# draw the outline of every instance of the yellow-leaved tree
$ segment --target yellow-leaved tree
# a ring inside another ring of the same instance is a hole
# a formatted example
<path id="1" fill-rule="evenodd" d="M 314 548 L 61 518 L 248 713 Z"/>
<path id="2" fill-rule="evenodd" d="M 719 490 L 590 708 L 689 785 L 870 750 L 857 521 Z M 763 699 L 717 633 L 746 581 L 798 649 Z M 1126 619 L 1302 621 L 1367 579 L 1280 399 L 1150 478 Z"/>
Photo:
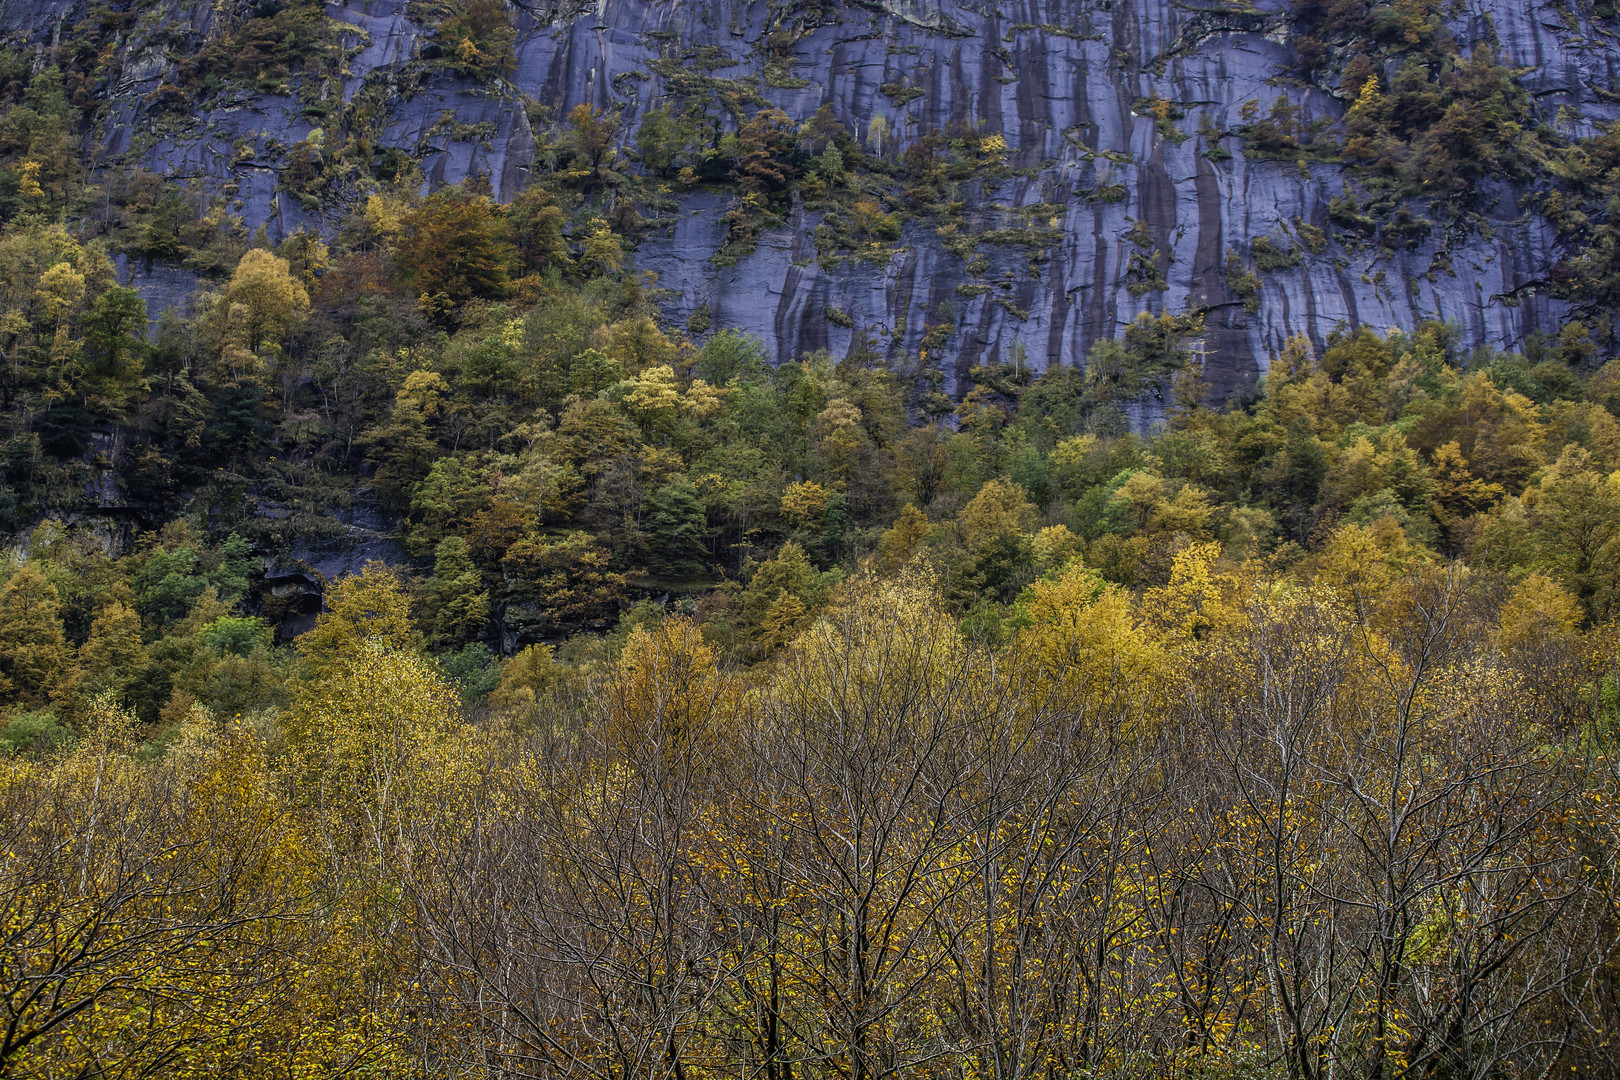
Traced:
<path id="1" fill-rule="evenodd" d="M 1166 660 L 1162 648 L 1134 613 L 1128 592 L 1103 581 L 1096 571 L 1074 562 L 1059 574 L 1033 583 L 1020 597 L 1013 620 L 1018 628 L 1009 646 L 1010 657 L 1027 679 L 1024 689 L 1049 706 L 1074 712 L 1097 724 L 1120 731 L 1155 713 L 1163 700 Z"/>
<path id="2" fill-rule="evenodd" d="M 38 566 L 29 561 L 16 569 L 0 589 L 0 704 L 36 706 L 58 699 L 70 682 L 72 653 L 64 637 L 57 592 Z"/>
<path id="3" fill-rule="evenodd" d="M 222 311 L 229 333 L 251 352 L 258 354 L 267 344 L 278 343 L 294 323 L 309 308 L 309 296 L 303 284 L 293 275 L 289 262 L 264 249 L 251 249 L 243 255 L 225 291 Z"/>
<path id="4" fill-rule="evenodd" d="M 881 1062 L 905 1075 L 935 1057 L 942 975 L 951 962 L 945 936 L 931 934 L 929 916 L 974 880 L 957 848 L 971 812 L 963 796 L 980 764 L 975 731 L 985 717 L 1001 729 L 988 654 L 966 642 L 943 608 L 931 577 L 915 569 L 891 580 L 864 573 L 843 586 L 826 613 L 784 653 L 748 745 L 758 774 L 772 779 L 753 795 L 751 815 L 767 824 L 748 863 L 793 866 L 791 874 L 754 883 L 766 937 L 760 977 L 772 1008 L 749 1020 L 755 1041 L 788 1058 L 816 1052 L 846 1076 L 878 1076 Z"/>
<path id="5" fill-rule="evenodd" d="M 0 996 L 7 1018 L 0 1030 L 0 1076 L 217 1077 L 342 1076 L 401 1067 L 399 1009 L 366 978 L 368 959 L 350 910 L 318 881 L 319 862 L 279 789 L 259 738 L 240 728 L 220 730 L 203 710 L 194 710 L 166 756 L 134 756 L 135 719 L 103 695 L 82 722 L 87 734 L 72 752 L 48 763 L 0 758 Z"/>
<path id="6" fill-rule="evenodd" d="M 653 629 L 639 625 L 632 631 L 604 689 L 605 737 L 623 759 L 651 772 L 701 769 L 723 733 L 720 729 L 737 703 L 733 679 L 720 673 L 715 652 L 704 640 L 700 629 L 690 618 L 675 616 L 660 621 Z"/>
<path id="7" fill-rule="evenodd" d="M 99 603 L 91 625 L 88 639 L 79 651 L 77 696 L 84 700 L 90 700 L 103 691 L 111 690 L 118 693 L 142 670 L 144 658 L 140 618 L 132 604 L 124 601 L 134 599 L 111 594 Z"/>
<path id="8" fill-rule="evenodd" d="M 388 650 L 414 651 L 421 646 L 420 636 L 411 617 L 411 599 L 404 576 L 397 570 L 379 562 L 368 562 L 361 574 L 342 578 L 331 587 L 325 598 L 327 608 L 314 627 L 299 638 L 296 644 L 312 677 L 319 679 L 338 672 L 370 654 L 364 650 L 369 642 Z"/>
<path id="9" fill-rule="evenodd" d="M 1198 641 L 1228 624 L 1237 614 L 1227 595 L 1232 586 L 1230 579 L 1216 571 L 1215 564 L 1221 553 L 1221 544 L 1211 542 L 1190 544 L 1177 553 L 1172 562 L 1170 582 L 1166 586 L 1149 590 L 1143 601 L 1144 607 L 1169 642 Z"/>
<path id="10" fill-rule="evenodd" d="M 459 722 L 460 701 L 454 688 L 427 660 L 376 639 L 356 642 L 346 650 L 344 665 L 328 669 L 305 684 L 283 721 L 280 745 L 302 801 L 313 811 L 336 855 L 358 840 L 361 846 L 346 853 L 381 864 L 405 842 L 403 829 L 419 805 L 440 801 L 464 770 L 461 754 L 465 747 Z"/>

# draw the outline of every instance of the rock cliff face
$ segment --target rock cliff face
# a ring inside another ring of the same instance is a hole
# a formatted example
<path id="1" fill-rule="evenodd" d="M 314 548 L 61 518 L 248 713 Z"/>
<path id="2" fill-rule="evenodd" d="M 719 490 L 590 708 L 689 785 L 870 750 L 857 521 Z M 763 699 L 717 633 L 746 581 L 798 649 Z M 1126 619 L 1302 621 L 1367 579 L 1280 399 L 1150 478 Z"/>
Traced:
<path id="1" fill-rule="evenodd" d="M 402 0 L 328 4 L 328 17 L 350 25 L 344 101 L 367 94 L 381 112 L 379 141 L 414 154 L 432 184 L 486 174 L 497 198 L 511 198 L 536 166 L 530 102 L 558 115 L 579 102 L 622 109 L 621 140 L 667 92 L 665 73 L 702 53 L 710 76 L 752 82 L 761 97 L 801 121 L 825 105 L 863 140 L 881 115 L 891 154 L 925 132 L 963 124 L 1004 135 L 1012 178 L 965 185 L 966 231 L 996 234 L 975 274 L 926 221 L 911 221 L 890 261 L 819 262 L 809 236 L 818 216 L 796 205 L 785 224 L 763 234 L 753 253 L 733 262 L 713 258 L 725 242 L 728 193 L 676 187 L 678 210 L 641 235 L 633 262 L 656 273 L 677 321 L 706 306 L 712 324 L 756 333 L 779 360 L 822 347 L 839 354 L 863 330 L 893 357 L 916 354 L 927 329 L 952 326 L 941 364 L 949 375 L 975 363 L 1020 357 L 1037 366 L 1082 363 L 1092 341 L 1113 336 L 1138 312 L 1204 310 L 1206 374 L 1218 398 L 1246 392 L 1288 335 L 1303 332 L 1319 343 L 1338 324 L 1409 328 L 1424 318 L 1456 322 L 1466 343 L 1513 348 L 1530 333 L 1556 330 L 1566 309 L 1536 289 L 1555 260 L 1554 237 L 1506 183 L 1491 192 L 1483 226 L 1395 251 L 1318 243 L 1297 265 L 1261 274 L 1259 293 L 1245 304 L 1229 284 L 1225 258 L 1264 236 L 1287 246 L 1303 226 L 1322 226 L 1345 181 L 1337 164 L 1257 160 L 1231 135 L 1246 102 L 1289 98 L 1305 121 L 1342 115 L 1346 105 L 1328 89 L 1289 80 L 1291 10 L 1279 0 L 1240 5 L 1160 0 L 870 0 L 787 5 L 762 0 L 601 0 L 593 4 L 513 1 L 517 65 L 510 79 L 475 84 L 441 73 L 403 89 L 398 77 L 427 41 Z M 295 98 L 251 92 L 208 98 L 178 130 L 154 131 L 145 105 L 170 63 L 152 43 L 166 24 L 206 36 L 219 10 L 204 3 L 163 0 L 122 37 L 123 71 L 100 131 L 104 154 L 233 193 L 246 225 L 281 237 L 302 226 L 332 230 L 342 211 L 330 205 L 311 209 L 277 186 L 276 164 L 255 148 L 297 143 L 317 125 Z M 1447 25 L 1462 43 L 1489 43 L 1520 75 L 1542 111 L 1580 133 L 1620 115 L 1620 49 L 1590 14 L 1568 4 L 1457 0 Z M 49 43 L 86 15 L 83 0 L 3 0 L 0 30 L 16 42 Z M 1164 287 L 1132 291 L 1128 270 L 1137 252 L 1152 250 Z M 793 62 L 767 72 L 765 40 L 790 30 Z M 1169 100 L 1185 115 L 1169 130 L 1140 103 Z M 158 304 L 177 294 L 167 276 L 147 287 Z M 1020 228 L 1039 240 L 1007 243 Z"/>

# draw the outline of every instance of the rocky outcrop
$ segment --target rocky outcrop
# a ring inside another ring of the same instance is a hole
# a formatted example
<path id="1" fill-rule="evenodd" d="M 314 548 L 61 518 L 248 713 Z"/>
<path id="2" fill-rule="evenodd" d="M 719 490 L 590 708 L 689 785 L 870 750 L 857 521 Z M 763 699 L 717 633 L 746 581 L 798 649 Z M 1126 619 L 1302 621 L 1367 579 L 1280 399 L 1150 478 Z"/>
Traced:
<path id="1" fill-rule="evenodd" d="M 1004 135 L 1016 176 L 967 185 L 965 217 L 970 233 L 1028 231 L 1034 241 L 980 245 L 989 267 L 974 275 L 925 220 L 912 221 L 887 262 L 819 262 L 808 238 L 818 216 L 799 207 L 737 262 L 714 259 L 724 240 L 728 193 L 700 188 L 672 193 L 679 207 L 641 237 L 634 262 L 656 273 L 675 321 L 706 306 L 713 327 L 734 326 L 758 335 L 778 360 L 823 347 L 839 353 L 862 331 L 895 358 L 916 354 L 925 332 L 948 324 L 947 371 L 1019 353 L 1035 365 L 1072 364 L 1141 311 L 1204 311 L 1206 372 L 1218 398 L 1247 393 L 1272 352 L 1296 332 L 1320 341 L 1339 324 L 1408 328 L 1427 318 L 1457 323 L 1466 343 L 1515 348 L 1531 333 L 1555 330 L 1567 311 L 1537 287 L 1556 258 L 1553 236 L 1507 184 L 1491 192 L 1482 226 L 1394 251 L 1320 244 L 1293 267 L 1261 274 L 1259 296 L 1246 305 L 1227 283 L 1227 253 L 1246 261 L 1257 237 L 1288 247 L 1303 226 L 1322 226 L 1345 181 L 1337 165 L 1257 160 L 1244 154 L 1240 139 L 1198 133 L 1231 131 L 1246 102 L 1289 97 L 1305 121 L 1343 113 L 1332 89 L 1277 78 L 1289 65 L 1290 12 L 1280 0 L 1228 4 L 1146 0 L 881 0 L 791 6 L 769 0 L 604 0 L 591 4 L 514 1 L 518 64 L 510 79 L 475 86 L 441 74 L 405 85 L 396 77 L 422 51 L 423 33 L 401 0 L 329 4 L 329 17 L 352 26 L 343 95 L 373 94 L 385 114 L 379 138 L 416 156 L 435 185 L 482 173 L 502 199 L 521 189 L 536 164 L 528 101 L 561 113 L 579 102 L 622 108 L 625 134 L 668 93 L 659 65 L 712 47 L 736 61 L 714 76 L 750 80 L 761 97 L 801 120 L 823 106 L 862 136 L 880 114 L 902 144 L 928 131 L 963 124 Z M 303 140 L 316 125 L 292 98 L 248 93 L 209 104 L 183 130 L 149 134 L 140 102 L 164 78 L 163 64 L 132 54 L 102 132 L 107 155 L 133 155 L 150 167 L 232 191 L 246 223 L 282 236 L 299 227 L 333 229 L 339 208 L 309 207 L 277 186 L 276 166 L 252 148 Z M 1548 117 L 1563 107 L 1566 126 L 1588 132 L 1620 115 L 1620 53 L 1613 37 L 1577 6 L 1465 0 L 1450 8 L 1452 31 L 1464 41 L 1489 43 L 1514 66 Z M 39 43 L 83 15 L 77 0 L 3 0 L 0 30 Z M 765 37 L 786 26 L 794 36 L 791 77 L 763 78 Z M 1142 237 L 1143 222 L 1165 287 L 1133 290 L 1127 273 Z M 1185 114 L 1172 138 L 1140 102 L 1170 100 Z M 160 16 L 206 30 L 210 7 L 179 3 Z M 923 91 L 902 101 L 879 88 L 898 84 Z M 1118 184 L 1125 197 L 1113 202 L 1096 194 Z"/>

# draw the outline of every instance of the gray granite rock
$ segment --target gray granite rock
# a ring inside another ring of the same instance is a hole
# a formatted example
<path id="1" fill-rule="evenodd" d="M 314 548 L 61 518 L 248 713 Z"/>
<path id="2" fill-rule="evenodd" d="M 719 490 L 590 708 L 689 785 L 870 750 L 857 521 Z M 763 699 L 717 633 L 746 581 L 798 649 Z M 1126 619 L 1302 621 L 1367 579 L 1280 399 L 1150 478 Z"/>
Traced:
<path id="1" fill-rule="evenodd" d="M 595 3 L 510 0 L 519 35 L 512 78 L 478 86 L 418 70 L 424 30 L 410 19 L 406 0 L 330 3 L 328 15 L 353 27 L 343 99 L 375 86 L 387 109 L 380 141 L 417 154 L 431 185 L 486 174 L 498 199 L 511 198 L 527 181 L 537 151 L 525 97 L 560 114 L 579 102 L 622 108 L 625 138 L 668 91 L 652 62 L 709 45 L 738 61 L 716 76 L 758 78 L 765 36 L 784 26 L 796 30 L 794 89 L 757 84 L 763 97 L 801 120 L 823 105 L 863 137 L 881 114 L 904 144 L 930 130 L 967 123 L 1005 135 L 1016 178 L 968 186 L 966 219 L 974 232 L 1021 225 L 1019 208 L 1048 207 L 1062 238 L 1036 268 L 1020 246 L 985 247 L 991 269 L 976 279 L 925 222 L 912 222 L 889 261 L 818 263 L 807 237 L 817 218 L 798 207 L 747 256 L 730 264 L 712 258 L 724 240 L 728 194 L 700 188 L 680 193 L 672 224 L 647 231 L 634 254 L 635 265 L 658 274 L 670 316 L 679 322 L 706 304 L 715 328 L 734 326 L 759 335 L 777 361 L 822 347 L 840 353 L 858 327 L 895 360 L 915 355 L 926 328 L 948 318 L 954 331 L 938 359 L 948 374 L 1021 351 L 1036 366 L 1081 363 L 1094 340 L 1113 336 L 1140 311 L 1205 311 L 1207 376 L 1219 397 L 1245 394 L 1287 336 L 1303 332 L 1319 343 L 1338 325 L 1410 328 L 1425 318 L 1456 322 L 1466 344 L 1517 348 L 1528 334 L 1556 329 L 1568 309 L 1534 288 L 1556 258 L 1555 239 L 1506 184 L 1492 190 L 1486 229 L 1394 252 L 1329 246 L 1292 269 L 1264 274 L 1257 311 L 1247 310 L 1225 283 L 1224 258 L 1264 236 L 1287 244 L 1297 221 L 1320 226 L 1346 180 L 1336 166 L 1255 160 L 1229 137 L 1230 160 L 1212 162 L 1201 128 L 1233 129 L 1246 102 L 1287 96 L 1308 120 L 1343 112 L 1334 86 L 1274 81 L 1289 59 L 1290 12 L 1283 0 L 1246 5 L 1157 0 L 880 0 L 818 7 L 743 0 L 599 0 Z M 235 149 L 298 142 L 316 125 L 293 99 L 253 93 L 208 103 L 182 128 L 153 134 L 141 101 L 166 71 L 144 27 L 128 35 L 122 80 L 97 136 L 109 157 L 135 155 L 143 165 L 217 189 L 233 183 L 244 223 L 279 237 L 301 228 L 334 229 L 341 208 L 309 210 L 276 186 L 276 163 Z M 1584 5 L 1459 0 L 1449 26 L 1464 44 L 1487 43 L 1522 76 L 1549 118 L 1562 106 L 1572 133 L 1620 118 L 1620 49 Z M 0 35 L 43 46 L 87 14 L 86 0 L 0 0 Z M 1164 254 L 1165 290 L 1133 295 L 1126 280 L 1132 223 L 1141 220 Z M 191 290 L 153 270 L 128 271 L 153 308 L 183 303 Z M 215 8 L 171 1 L 147 22 L 210 32 Z M 1153 96 L 1175 101 L 1188 113 L 1176 142 L 1132 106 Z M 900 107 L 878 88 L 899 79 L 924 91 Z M 1123 183 L 1128 196 L 1117 203 L 1087 199 L 1100 182 Z M 980 296 L 958 294 L 968 284 L 993 286 Z"/>

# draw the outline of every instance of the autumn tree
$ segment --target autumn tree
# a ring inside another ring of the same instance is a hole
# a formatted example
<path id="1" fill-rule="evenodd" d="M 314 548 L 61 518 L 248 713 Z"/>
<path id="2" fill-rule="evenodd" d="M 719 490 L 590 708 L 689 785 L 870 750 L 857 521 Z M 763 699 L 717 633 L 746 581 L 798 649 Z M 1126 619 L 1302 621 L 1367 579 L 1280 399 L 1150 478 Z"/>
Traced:
<path id="1" fill-rule="evenodd" d="M 401 231 L 394 253 L 412 290 L 444 314 L 473 298 L 502 298 L 508 290 L 513 250 L 501 235 L 502 230 L 490 197 L 475 193 L 462 186 L 442 187 L 401 217 Z"/>
<path id="2" fill-rule="evenodd" d="M 569 111 L 567 118 L 570 140 L 575 152 L 587 160 L 592 170 L 600 166 L 612 147 L 613 139 L 618 127 L 617 115 L 605 113 L 589 103 L 581 103 Z"/>
<path id="3" fill-rule="evenodd" d="M 88 700 L 108 690 L 118 696 L 130 680 L 140 675 L 145 657 L 140 616 L 123 598 L 112 596 L 99 606 L 90 628 L 89 637 L 78 653 L 78 685 L 75 692 Z"/>
<path id="4" fill-rule="evenodd" d="M 120 410 L 130 393 L 136 390 L 144 371 L 147 348 L 147 309 L 144 300 L 132 288 L 113 286 L 95 298 L 83 321 L 86 396 L 97 407 L 111 411 Z"/>
<path id="5" fill-rule="evenodd" d="M 738 185 L 744 192 L 763 193 L 785 187 L 793 170 L 792 155 L 795 144 L 795 129 L 789 117 L 778 109 L 763 109 L 743 122 L 738 131 L 737 140 L 739 151 L 734 173 Z"/>
<path id="6" fill-rule="evenodd" d="M 980 763 L 969 735 L 970 718 L 981 704 L 982 679 L 974 675 L 979 659 L 936 605 L 925 579 L 910 574 L 895 581 L 860 580 L 789 650 L 753 746 L 782 773 L 782 782 L 760 790 L 774 802 L 759 807 L 788 833 L 804 867 L 789 884 L 788 922 L 776 947 L 801 951 L 789 974 L 814 1012 L 789 1021 L 804 1045 L 788 1053 L 825 1059 L 850 1076 L 876 1080 L 939 1057 L 946 1037 L 928 1012 L 955 933 L 935 922 L 972 884 L 972 875 L 949 858 L 974 814 L 962 784 Z"/>
<path id="7" fill-rule="evenodd" d="M 399 1061 L 401 1025 L 397 1010 L 367 995 L 351 964 L 365 953 L 350 929 L 317 895 L 315 855 L 282 801 L 261 742 L 246 731 L 216 731 L 206 716 L 197 715 L 158 760 L 139 761 L 130 754 L 133 719 L 103 702 L 86 721 L 88 736 L 69 754 L 51 763 L 0 761 L 0 838 L 8 854 L 0 868 L 4 937 L 0 949 L 0 1000 L 5 1001 L 5 1023 L 0 1030 L 0 1074 L 27 1076 L 94 1073 L 110 1077 L 230 1075 L 264 1076 L 313 1064 L 339 1076 Z"/>
<path id="8" fill-rule="evenodd" d="M 539 186 L 530 186 L 521 191 L 506 208 L 504 221 L 523 268 L 532 273 L 568 265 L 567 245 L 563 235 L 564 213 L 553 195 Z"/>
<path id="9" fill-rule="evenodd" d="M 398 570 L 378 562 L 368 562 L 360 574 L 343 577 L 331 585 L 325 596 L 325 608 L 314 627 L 298 639 L 298 649 L 312 675 L 320 680 L 362 661 L 370 644 L 385 649 L 408 652 L 417 649 L 421 640 L 411 616 L 412 603 L 407 579 Z"/>
<path id="10" fill-rule="evenodd" d="M 224 292 L 222 316 L 229 333 L 251 352 L 257 355 L 266 344 L 279 341 L 293 324 L 309 307 L 309 297 L 304 285 L 292 275 L 287 261 L 266 250 L 254 248 L 244 254 Z"/>
<path id="11" fill-rule="evenodd" d="M 64 637 L 57 593 L 36 563 L 30 561 L 16 568 L 0 589 L 0 700 L 29 707 L 56 699 L 68 685 L 72 672 L 72 652 Z"/>
<path id="12" fill-rule="evenodd" d="M 398 851 L 402 824 L 459 777 L 443 754 L 459 736 L 460 704 L 452 686 L 427 659 L 402 649 L 379 633 L 352 641 L 343 667 L 326 668 L 304 686 L 283 721 L 279 739 L 302 796 L 339 855 L 375 870 Z M 379 590 L 381 579 L 374 570 L 367 591 Z M 357 839 L 350 831 L 357 825 L 363 830 Z M 347 601 L 339 611 L 354 608 Z"/>
<path id="13" fill-rule="evenodd" d="M 596 728 L 582 753 L 556 746 L 534 759 L 536 783 L 517 775 L 497 782 L 505 793 L 471 804 L 481 828 L 467 831 L 433 815 L 439 858 L 411 875 L 412 927 L 424 952 L 434 960 L 433 976 L 445 1019 L 474 1038 L 454 1045 L 456 1055 L 530 1069 L 637 1071 L 657 1077 L 679 1077 L 707 1038 L 708 1003 L 720 990 L 725 961 L 716 942 L 699 932 L 708 914 L 702 894 L 703 865 L 693 847 L 706 798 L 703 780 L 711 768 L 732 692 L 695 625 L 677 617 L 632 633 L 601 697 Z M 480 841 L 481 835 L 501 838 L 495 847 Z"/>
<path id="14" fill-rule="evenodd" d="M 1614 589 L 1620 570 L 1620 481 L 1612 475 L 1606 478 L 1591 468 L 1583 450 L 1561 456 L 1538 486 L 1527 491 L 1523 499 L 1542 554 L 1539 561 L 1576 593 L 1594 617 L 1612 614 L 1620 600 Z"/>
<path id="15" fill-rule="evenodd" d="M 607 626 L 622 607 L 628 605 L 627 580 L 624 574 L 613 569 L 610 554 L 587 533 L 575 532 L 552 541 L 538 536 L 520 538 L 507 548 L 502 562 L 508 580 L 507 595 L 511 600 L 505 612 L 507 622 L 544 635 L 572 627 L 601 628 Z"/>
<path id="16" fill-rule="evenodd" d="M 635 135 L 635 146 L 644 167 L 655 174 L 665 176 L 673 175 L 684 166 L 691 166 L 689 159 L 697 134 L 684 118 L 676 115 L 666 107 L 650 109 L 643 115 Z"/>
<path id="17" fill-rule="evenodd" d="M 817 571 L 808 559 L 801 544 L 789 540 L 778 551 L 774 557 L 761 563 L 754 571 L 742 599 L 742 616 L 746 625 L 758 632 L 760 646 L 768 651 L 787 643 L 827 601 L 835 575 Z"/>
<path id="18" fill-rule="evenodd" d="M 442 407 L 450 386 L 438 372 L 419 370 L 408 373 L 394 396 L 393 404 L 385 419 L 363 431 L 359 440 L 378 467 L 373 479 L 385 505 L 402 507 L 409 506 L 417 483 L 430 476 L 439 456 L 436 428 L 442 419 Z"/>

